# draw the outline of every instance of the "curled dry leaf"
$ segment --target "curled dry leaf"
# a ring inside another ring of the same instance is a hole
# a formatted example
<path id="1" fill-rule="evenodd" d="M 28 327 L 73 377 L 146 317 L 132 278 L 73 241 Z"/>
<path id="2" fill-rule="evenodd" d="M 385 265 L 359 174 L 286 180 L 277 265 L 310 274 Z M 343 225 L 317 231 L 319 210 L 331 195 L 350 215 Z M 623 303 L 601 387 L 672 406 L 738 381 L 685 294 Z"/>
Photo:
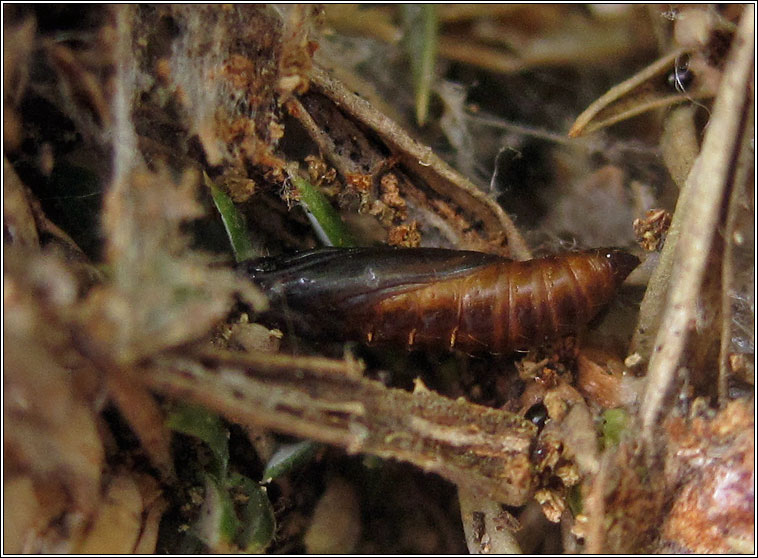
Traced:
<path id="1" fill-rule="evenodd" d="M 73 351 L 70 332 L 60 318 L 72 310 L 77 294 L 73 278 L 59 261 L 48 255 L 33 255 L 6 247 L 3 296 L 4 324 L 4 424 L 7 429 L 4 441 L 4 464 L 8 479 L 15 488 L 7 495 L 30 500 L 17 502 L 6 500 L 6 506 L 19 506 L 20 516 L 13 524 L 12 540 L 21 545 L 16 552 L 70 551 L 71 540 L 81 531 L 81 517 L 87 518 L 99 502 L 101 474 L 104 464 L 105 452 L 99 431 L 97 414 L 100 409 L 102 382 L 89 364 Z M 55 518 L 70 530 L 62 535 L 52 526 Z"/>
<path id="2" fill-rule="evenodd" d="M 459 247 L 506 254 L 519 259 L 527 259 L 530 253 L 523 239 L 511 220 L 498 204 L 477 187 L 446 164 L 427 147 L 414 140 L 396 124 L 321 70 L 315 67 L 310 72 L 312 90 L 327 100 L 327 105 L 320 101 L 319 107 L 329 107 L 330 114 L 345 113 L 379 137 L 384 145 L 393 154 L 390 159 L 382 155 L 378 146 L 372 147 L 364 143 L 355 152 L 361 158 L 375 152 L 374 159 L 365 161 L 354 170 L 355 164 L 347 161 L 354 152 L 349 149 L 331 162 L 346 178 L 359 174 L 370 174 L 373 182 L 388 172 L 392 174 L 396 161 L 409 176 L 398 175 L 398 184 L 402 195 L 420 209 L 429 205 L 436 207 L 449 231 L 447 241 Z M 316 123 L 306 125 L 306 129 L 310 129 L 315 141 L 324 134 Z M 485 232 L 480 236 L 473 227 L 480 222 Z M 352 133 L 363 142 L 369 141 L 365 135 Z M 302 121 L 307 121 L 307 117 L 297 110 L 295 115 L 302 115 Z M 417 177 L 421 182 L 410 181 L 409 177 Z M 462 210 L 462 215 L 455 212 L 456 205 Z M 329 149 L 327 153 L 334 153 L 336 149 Z M 313 120 L 313 112 L 307 111 Z M 353 123 L 351 131 L 357 130 Z"/>

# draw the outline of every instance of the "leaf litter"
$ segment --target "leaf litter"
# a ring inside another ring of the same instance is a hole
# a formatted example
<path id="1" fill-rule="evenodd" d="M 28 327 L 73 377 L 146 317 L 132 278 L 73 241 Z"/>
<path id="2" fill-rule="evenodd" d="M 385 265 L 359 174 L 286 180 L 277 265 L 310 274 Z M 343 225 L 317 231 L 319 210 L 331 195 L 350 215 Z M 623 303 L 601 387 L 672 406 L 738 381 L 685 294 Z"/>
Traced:
<path id="1" fill-rule="evenodd" d="M 147 552 L 201 549 L 223 551 L 484 552 L 751 551 L 753 464 L 754 319 L 753 78 L 751 6 L 689 7 L 662 12 L 652 7 L 438 6 L 436 59 L 415 89 L 401 41 L 402 15 L 392 6 L 147 6 L 55 6 L 48 11 L 16 5 L 4 8 L 5 53 L 4 188 L 4 434 L 6 502 L 18 511 L 4 523 L 10 552 Z M 255 322 L 267 298 L 233 270 L 234 257 L 316 247 L 320 242 L 298 200 L 297 181 L 307 176 L 315 194 L 333 206 L 330 219 L 357 241 L 473 249 L 521 259 L 571 246 L 634 245 L 633 220 L 648 218 L 647 260 L 630 278 L 618 304 L 587 334 L 513 358 L 471 359 L 463 355 L 409 354 L 334 343 L 318 345 Z M 165 418 L 176 403 L 199 404 L 220 416 L 215 439 L 228 442 L 229 471 L 210 488 L 211 460 L 203 439 L 171 432 Z M 305 456 L 259 491 L 273 449 L 301 446 Z M 667 231 L 649 215 L 674 215 Z"/>

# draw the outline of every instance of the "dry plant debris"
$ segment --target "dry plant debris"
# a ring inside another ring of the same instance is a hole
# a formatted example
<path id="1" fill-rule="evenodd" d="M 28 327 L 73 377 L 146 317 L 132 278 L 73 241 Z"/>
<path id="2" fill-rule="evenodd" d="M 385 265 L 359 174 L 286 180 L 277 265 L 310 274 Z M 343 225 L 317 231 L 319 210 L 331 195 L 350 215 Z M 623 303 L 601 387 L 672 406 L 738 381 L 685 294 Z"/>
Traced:
<path id="1" fill-rule="evenodd" d="M 4 5 L 3 302 L 4 548 L 7 553 L 304 552 L 406 553 L 754 552 L 754 335 L 755 329 L 754 6 L 429 5 L 417 23 L 392 5 L 8 5 Z M 473 357 L 459 353 L 395 350 L 297 337 L 289 326 L 273 331 L 262 317 L 269 298 L 235 269 L 235 258 L 311 249 L 330 236 L 365 245 L 425 246 L 477 250 L 521 260 L 562 249 L 618 245 L 645 258 L 615 302 L 590 330 L 516 355 Z M 423 41 L 411 47 L 407 35 L 425 25 Z"/>

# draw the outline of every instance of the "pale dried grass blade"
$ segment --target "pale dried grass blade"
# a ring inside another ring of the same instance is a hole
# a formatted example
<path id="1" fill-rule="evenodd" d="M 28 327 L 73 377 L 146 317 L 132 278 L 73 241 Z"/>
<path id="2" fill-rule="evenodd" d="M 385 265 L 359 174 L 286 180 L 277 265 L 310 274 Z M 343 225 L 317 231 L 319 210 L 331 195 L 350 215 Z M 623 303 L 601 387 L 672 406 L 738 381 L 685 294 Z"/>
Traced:
<path id="1" fill-rule="evenodd" d="M 647 386 L 640 411 L 643 429 L 642 435 L 649 448 L 653 447 L 653 431 L 665 397 L 670 387 L 686 342 L 688 328 L 695 313 L 695 305 L 702 281 L 709 253 L 718 222 L 720 210 L 729 178 L 735 150 L 745 122 L 745 108 L 748 98 L 748 91 L 753 77 L 754 55 L 754 6 L 747 6 L 744 12 L 732 47 L 700 155 L 688 177 L 686 188 L 690 190 L 688 203 L 677 208 L 685 213 L 672 276 L 676 288 L 671 292 L 656 340 L 648 372 Z"/>
<path id="2" fill-rule="evenodd" d="M 595 101 L 577 118 L 568 133 L 569 137 L 578 137 L 601 129 L 651 110 L 712 96 L 714 92 L 707 88 L 694 87 L 685 93 L 673 92 L 666 87 L 665 75 L 675 67 L 678 60 L 687 54 L 686 49 L 679 49 L 664 56 L 625 81 L 615 86 Z"/>

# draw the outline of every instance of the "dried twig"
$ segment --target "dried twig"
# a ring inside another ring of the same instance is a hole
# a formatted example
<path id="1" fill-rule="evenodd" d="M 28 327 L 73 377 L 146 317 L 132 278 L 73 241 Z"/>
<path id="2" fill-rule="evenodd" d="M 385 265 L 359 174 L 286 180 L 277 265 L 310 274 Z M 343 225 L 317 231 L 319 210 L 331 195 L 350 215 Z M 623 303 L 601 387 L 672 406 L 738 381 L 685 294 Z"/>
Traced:
<path id="1" fill-rule="evenodd" d="M 344 447 L 350 453 L 362 452 L 409 462 L 482 494 L 511 505 L 523 504 L 534 488 L 528 449 L 537 429 L 518 415 L 469 403 L 463 399 L 451 400 L 420 386 L 413 393 L 384 387 L 381 383 L 361 377 L 355 362 L 313 357 L 301 357 L 263 353 L 238 354 L 214 352 L 195 358 L 161 358 L 143 374 L 146 384 L 158 392 L 190 400 L 217 411 L 229 419 L 247 425 L 253 425 Z"/>

